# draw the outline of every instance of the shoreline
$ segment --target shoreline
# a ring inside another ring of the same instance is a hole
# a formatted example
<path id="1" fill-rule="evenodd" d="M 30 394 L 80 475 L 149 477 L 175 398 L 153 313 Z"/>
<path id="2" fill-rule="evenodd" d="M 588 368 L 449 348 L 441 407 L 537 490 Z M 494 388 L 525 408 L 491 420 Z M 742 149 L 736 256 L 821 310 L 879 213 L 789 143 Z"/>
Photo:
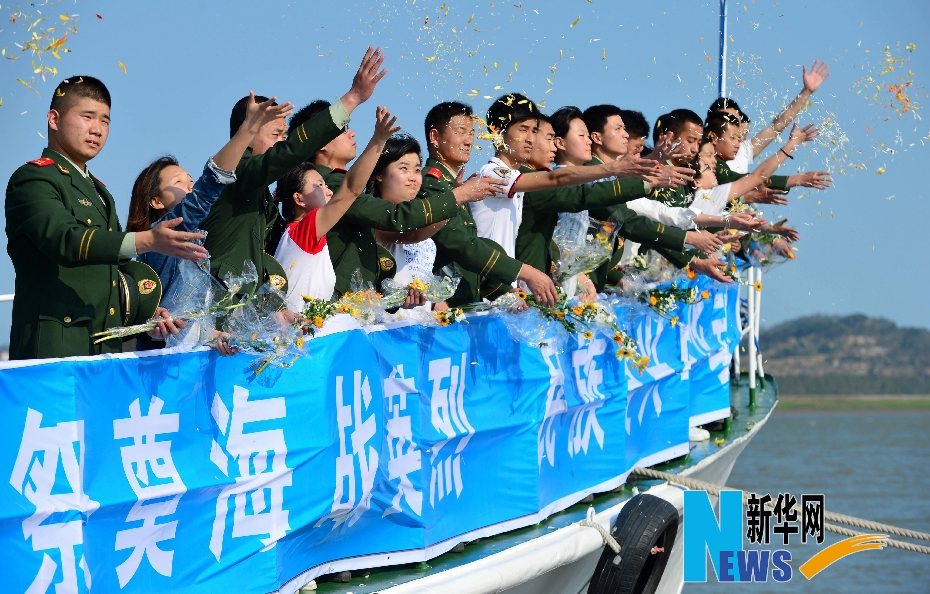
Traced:
<path id="1" fill-rule="evenodd" d="M 775 412 L 784 411 L 849 410 L 885 410 L 898 412 L 911 411 L 930 411 L 930 395 L 781 395 Z"/>

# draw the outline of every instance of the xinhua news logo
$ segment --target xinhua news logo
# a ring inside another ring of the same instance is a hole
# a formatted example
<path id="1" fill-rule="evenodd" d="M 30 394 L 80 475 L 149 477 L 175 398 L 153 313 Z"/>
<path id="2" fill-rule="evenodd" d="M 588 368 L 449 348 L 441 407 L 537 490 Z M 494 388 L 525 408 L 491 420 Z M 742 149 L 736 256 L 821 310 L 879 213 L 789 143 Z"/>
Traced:
<path id="1" fill-rule="evenodd" d="M 787 547 L 792 536 L 804 543 L 811 542 L 821 546 L 824 541 L 824 494 L 802 495 L 800 501 L 789 493 L 779 493 L 775 499 L 768 494 L 760 496 L 754 493 L 747 498 L 745 510 L 743 491 L 722 491 L 719 500 L 719 521 L 706 491 L 685 491 L 684 496 L 684 582 L 707 582 L 707 555 L 709 555 L 718 582 L 767 582 L 770 578 L 775 582 L 788 582 L 793 578 L 792 556 Z M 856 552 L 884 547 L 887 535 L 869 534 L 845 539 L 822 549 L 797 569 L 808 581 L 835 561 Z M 744 549 L 744 536 L 749 543 L 773 548 Z"/>

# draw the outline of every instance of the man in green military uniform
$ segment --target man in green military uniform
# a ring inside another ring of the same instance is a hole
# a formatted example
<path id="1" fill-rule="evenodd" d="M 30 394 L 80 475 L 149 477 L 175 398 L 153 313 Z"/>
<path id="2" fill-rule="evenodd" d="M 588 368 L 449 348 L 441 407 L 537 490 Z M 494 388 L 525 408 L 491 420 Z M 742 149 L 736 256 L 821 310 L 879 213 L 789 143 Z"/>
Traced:
<path id="1" fill-rule="evenodd" d="M 381 281 L 394 275 L 395 263 L 391 253 L 377 244 L 374 230 L 404 233 L 455 217 L 459 206 L 467 202 L 484 198 L 486 194 L 472 191 L 475 181 L 466 186 L 427 197 L 421 196 L 408 202 L 397 204 L 363 193 L 356 199 L 336 225 L 327 234 L 326 239 L 336 276 L 336 292 L 343 293 L 350 289 L 350 279 L 356 270 L 360 271 L 364 280 L 379 288 Z M 356 157 L 356 145 L 353 131 L 347 130 L 319 150 L 312 158 L 315 168 L 320 172 L 329 188 L 335 192 L 342 183 L 346 173 L 346 165 Z M 315 101 L 292 116 L 289 128 L 295 128 L 329 106 L 327 101 Z"/>
<path id="2" fill-rule="evenodd" d="M 113 339 L 94 345 L 93 334 L 122 324 L 118 263 L 150 251 L 193 260 L 206 257 L 206 252 L 189 241 L 203 238 L 199 234 L 176 232 L 172 230 L 181 220 L 164 222 L 145 232 L 122 233 L 113 198 L 102 183 L 89 173 L 85 164 L 99 154 L 108 139 L 111 97 L 102 82 L 86 75 L 65 79 L 55 90 L 48 114 L 48 145 L 41 158 L 19 167 L 9 180 L 5 204 L 7 248 L 16 273 L 10 348 L 11 359 L 52 358 L 121 352 L 121 340 Z M 166 319 L 152 335 L 160 339 L 184 324 L 170 322 L 170 315 L 162 309 L 160 315 Z M 124 290 L 147 291 L 156 279 L 144 278 Z"/>
<path id="3" fill-rule="evenodd" d="M 458 211 L 432 238 L 437 248 L 434 271 L 453 264 L 462 277 L 457 292 L 447 303 L 454 305 L 478 301 L 489 292 L 481 288 L 484 283 L 494 292 L 512 285 L 516 279 L 522 280 L 541 303 L 554 303 L 558 298 L 551 279 L 544 273 L 507 255 L 502 247 L 491 240 L 479 237 L 473 216 L 467 205 L 462 204 Z M 500 179 L 473 176 L 456 188 L 456 184 L 462 182 L 464 165 L 469 161 L 475 134 L 472 109 L 468 106 L 457 102 L 446 102 L 434 106 L 427 115 L 425 125 L 429 156 L 423 168 L 423 183 L 418 196 L 429 198 L 456 191 L 464 191 L 473 198 L 490 196 L 502 191 L 503 185 Z"/>
<path id="4" fill-rule="evenodd" d="M 356 107 L 370 98 L 378 82 L 387 71 L 379 71 L 384 58 L 380 50 L 369 47 L 349 91 L 337 102 L 308 121 L 299 125 L 285 138 L 286 123 L 283 118 L 269 123 L 262 127 L 236 169 L 236 182 L 226 187 L 200 228 L 208 232 L 205 245 L 211 256 L 211 273 L 221 281 L 228 272 L 239 274 L 245 261 L 252 261 L 261 279 L 266 279 L 276 288 L 286 291 L 286 274 L 282 267 L 265 250 L 266 236 L 280 215 L 268 186 L 312 156 L 322 147 L 341 134 L 349 119 L 349 115 Z M 245 97 L 233 108 L 230 120 L 231 136 L 235 134 L 244 119 L 249 98 Z"/>

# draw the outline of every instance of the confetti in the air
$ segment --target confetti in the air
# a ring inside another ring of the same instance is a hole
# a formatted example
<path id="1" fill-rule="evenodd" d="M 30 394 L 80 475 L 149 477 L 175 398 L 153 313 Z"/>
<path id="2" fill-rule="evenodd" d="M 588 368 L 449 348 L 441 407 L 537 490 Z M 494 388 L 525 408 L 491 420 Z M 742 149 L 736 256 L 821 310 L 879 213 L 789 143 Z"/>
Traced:
<path id="1" fill-rule="evenodd" d="M 123 71 L 124 74 L 127 73 L 127 69 L 126 67 L 122 61 L 119 61 L 118 64 L 119 68 Z"/>
<path id="2" fill-rule="evenodd" d="M 577 25 L 580 21 L 580 15 L 570 24 L 570 28 L 571 28 Z"/>

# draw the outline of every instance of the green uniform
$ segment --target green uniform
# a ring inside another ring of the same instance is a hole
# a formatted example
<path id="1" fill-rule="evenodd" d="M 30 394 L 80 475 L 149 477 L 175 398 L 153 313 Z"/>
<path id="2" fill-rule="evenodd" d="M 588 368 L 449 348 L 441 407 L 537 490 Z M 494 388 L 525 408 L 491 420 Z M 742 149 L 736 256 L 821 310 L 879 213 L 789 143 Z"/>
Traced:
<path id="1" fill-rule="evenodd" d="M 268 274 L 273 285 L 284 291 L 283 269 L 264 250 L 267 232 L 271 229 L 279 215 L 277 205 L 267 187 L 285 174 L 313 156 L 318 150 L 342 133 L 341 126 L 334 121 L 331 110 L 324 110 L 291 132 L 286 140 L 278 142 L 262 155 L 253 155 L 252 150 L 247 149 L 236 169 L 236 181 L 225 188 L 200 228 L 208 233 L 204 244 L 211 257 L 211 274 L 222 281 L 227 272 L 240 275 L 244 261 L 248 260 L 254 263 L 261 281 Z"/>
<path id="2" fill-rule="evenodd" d="M 479 237 L 473 216 L 467 205 L 461 205 L 457 211 L 433 237 L 437 250 L 433 271 L 438 271 L 445 266 L 453 264 L 462 277 L 456 294 L 448 301 L 450 305 L 478 302 L 482 297 L 482 284 L 486 283 L 490 291 L 511 285 L 516 279 L 522 266 L 522 262 L 509 257 L 501 246 L 491 240 Z M 433 159 L 428 159 L 423 169 L 423 182 L 418 197 L 426 199 L 452 193 L 455 176 L 445 165 Z"/>
<path id="3" fill-rule="evenodd" d="M 730 168 L 726 161 L 717 156 L 716 158 L 716 177 L 719 185 L 733 182 L 747 175 L 748 174 L 733 172 Z M 789 191 L 788 182 L 788 176 L 772 175 L 767 182 L 768 187 L 775 189 Z"/>
<path id="4" fill-rule="evenodd" d="M 558 221 L 558 214 L 562 212 L 580 212 L 586 210 L 610 207 L 645 196 L 647 190 L 645 184 L 640 180 L 629 178 L 607 180 L 570 187 L 554 188 L 524 193 L 522 217 L 515 245 L 515 255 L 517 259 L 549 274 L 552 260 L 551 249 L 552 236 Z M 524 166 L 519 169 L 525 173 L 535 172 L 534 169 Z"/>
<path id="5" fill-rule="evenodd" d="M 350 279 L 355 270 L 360 270 L 365 281 L 372 282 L 378 290 L 382 279 L 392 277 L 396 269 L 391 253 L 376 244 L 374 229 L 396 232 L 409 232 L 455 216 L 458 210 L 454 195 L 451 191 L 428 197 L 419 197 L 407 202 L 397 204 L 366 194 L 360 194 L 340 220 L 325 236 L 336 275 L 336 291 L 341 294 L 349 290 Z M 317 166 L 326 184 L 335 193 L 343 182 L 347 171 Z"/>
<path id="6" fill-rule="evenodd" d="M 683 249 L 686 232 L 681 229 L 670 227 L 638 214 L 623 204 L 610 207 L 605 207 L 589 210 L 589 215 L 597 220 L 607 221 L 612 219 L 622 224 L 617 234 L 624 238 L 641 244 L 648 247 L 659 247 L 674 251 Z M 608 275 L 620 262 L 622 255 L 622 249 L 616 249 L 609 261 L 599 267 L 589 275 L 597 290 L 602 292 L 608 281 Z M 596 155 L 587 165 L 595 165 L 603 163 Z M 644 197 L 648 195 L 648 190 L 644 187 L 643 194 L 635 197 Z M 653 196 L 656 190 L 652 190 Z"/>
<path id="7" fill-rule="evenodd" d="M 121 340 L 115 339 L 95 345 L 90 335 L 122 324 L 117 286 L 119 254 L 125 234 L 121 230 L 113 198 L 103 185 L 92 176 L 86 178 L 72 164 L 50 149 L 44 149 L 43 158 L 23 165 L 14 172 L 8 184 L 5 205 L 7 250 L 15 268 L 15 292 L 10 343 L 10 359 L 52 358 L 121 352 Z"/>

